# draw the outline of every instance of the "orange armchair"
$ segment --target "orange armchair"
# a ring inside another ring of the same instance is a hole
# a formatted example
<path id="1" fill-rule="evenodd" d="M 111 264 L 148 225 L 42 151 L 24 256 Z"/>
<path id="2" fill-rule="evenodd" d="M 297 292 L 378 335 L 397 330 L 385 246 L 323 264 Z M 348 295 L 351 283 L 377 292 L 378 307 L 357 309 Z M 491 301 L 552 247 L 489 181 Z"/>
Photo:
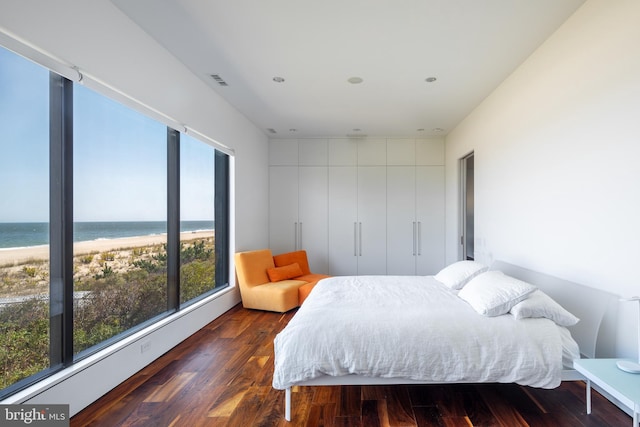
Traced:
<path id="1" fill-rule="evenodd" d="M 301 305 L 319 280 L 329 276 L 310 273 L 306 251 L 298 251 L 272 256 L 270 249 L 251 251 L 235 253 L 235 265 L 243 306 L 247 308 L 279 312 L 285 312 Z"/>

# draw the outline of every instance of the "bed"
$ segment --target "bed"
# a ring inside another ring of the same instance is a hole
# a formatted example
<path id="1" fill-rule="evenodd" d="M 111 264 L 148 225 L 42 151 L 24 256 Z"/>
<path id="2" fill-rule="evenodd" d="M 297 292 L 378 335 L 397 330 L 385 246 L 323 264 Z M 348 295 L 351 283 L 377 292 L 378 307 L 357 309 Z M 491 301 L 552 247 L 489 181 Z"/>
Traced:
<path id="1" fill-rule="evenodd" d="M 572 360 L 582 353 L 593 358 L 603 319 L 616 296 L 499 262 L 489 271 L 474 262 L 475 273 L 468 273 L 460 287 L 458 274 L 450 284 L 446 275 L 426 276 L 348 276 L 325 279 L 320 282 L 296 314 L 274 341 L 275 359 L 273 387 L 286 391 L 285 418 L 291 420 L 291 386 L 458 383 L 505 382 L 545 388 L 556 388 L 562 380 L 574 380 L 583 378 L 571 369 Z M 516 319 L 511 310 L 517 303 L 529 303 L 541 290 L 563 305 L 568 304 L 582 321 L 567 327 L 547 318 Z M 527 289 L 516 299 L 512 295 L 505 315 L 503 306 L 489 313 L 479 314 L 485 307 L 478 307 L 470 290 L 477 289 L 476 283 L 487 282 L 489 287 L 503 278 Z"/>

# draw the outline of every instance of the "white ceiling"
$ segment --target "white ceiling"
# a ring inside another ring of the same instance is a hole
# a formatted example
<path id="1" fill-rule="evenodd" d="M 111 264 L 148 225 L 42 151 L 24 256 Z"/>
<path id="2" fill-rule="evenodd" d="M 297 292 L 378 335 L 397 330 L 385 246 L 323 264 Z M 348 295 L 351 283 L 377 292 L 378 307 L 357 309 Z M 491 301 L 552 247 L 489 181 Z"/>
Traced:
<path id="1" fill-rule="evenodd" d="M 459 123 L 570 16 L 585 0 L 193 0 L 110 0 L 205 82 L 269 136 L 278 138 L 351 135 L 423 137 L 446 134 Z M 217 73 L 229 86 L 221 86 L 210 77 Z M 352 77 L 362 77 L 363 83 L 353 85 L 346 80 Z M 273 82 L 275 76 L 285 78 L 283 83 Z M 427 77 L 437 77 L 434 83 L 425 82 Z"/>

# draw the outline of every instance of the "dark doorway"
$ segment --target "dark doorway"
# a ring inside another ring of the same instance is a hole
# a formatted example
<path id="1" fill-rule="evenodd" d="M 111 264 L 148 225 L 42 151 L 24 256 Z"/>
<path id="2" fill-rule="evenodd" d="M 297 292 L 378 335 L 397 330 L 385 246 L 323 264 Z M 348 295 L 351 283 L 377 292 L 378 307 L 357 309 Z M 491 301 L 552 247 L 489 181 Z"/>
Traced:
<path id="1" fill-rule="evenodd" d="M 461 226 L 462 234 L 460 238 L 462 259 L 469 260 L 474 260 L 474 156 L 473 152 L 460 159 L 461 181 Z"/>

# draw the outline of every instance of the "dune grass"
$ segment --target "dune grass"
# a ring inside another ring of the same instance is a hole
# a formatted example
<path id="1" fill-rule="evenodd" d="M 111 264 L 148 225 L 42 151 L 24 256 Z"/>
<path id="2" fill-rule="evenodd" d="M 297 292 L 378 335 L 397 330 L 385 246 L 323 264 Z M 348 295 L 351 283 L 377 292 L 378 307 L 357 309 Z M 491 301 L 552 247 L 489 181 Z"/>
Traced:
<path id="1" fill-rule="evenodd" d="M 167 310 L 166 248 L 162 244 L 147 247 L 125 248 L 102 253 L 80 254 L 74 257 L 74 344 L 74 353 L 78 353 L 132 328 Z M 49 367 L 49 308 L 48 291 L 49 283 L 48 262 L 39 261 L 0 267 L 0 298 L 18 299 L 0 306 L 0 388 L 4 389 L 18 381 Z M 181 243 L 181 304 L 215 288 L 215 268 L 214 237 Z"/>

